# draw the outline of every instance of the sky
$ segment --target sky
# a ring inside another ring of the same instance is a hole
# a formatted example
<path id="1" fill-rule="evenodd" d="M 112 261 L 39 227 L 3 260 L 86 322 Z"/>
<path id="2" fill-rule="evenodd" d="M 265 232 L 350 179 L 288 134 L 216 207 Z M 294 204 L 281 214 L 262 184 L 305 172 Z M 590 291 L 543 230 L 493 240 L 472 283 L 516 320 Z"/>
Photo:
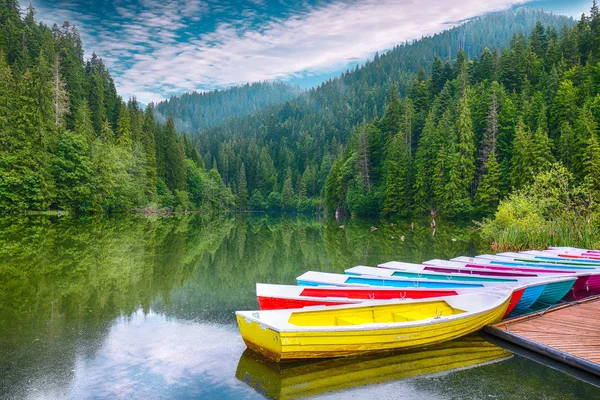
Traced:
<path id="1" fill-rule="evenodd" d="M 577 17 L 590 9 L 591 0 L 308 0 L 301 1 L 271 0 L 32 0 L 39 19 L 50 25 L 68 20 L 76 25 L 82 37 L 87 58 L 94 52 L 103 59 L 114 79 L 118 92 L 126 99 L 134 95 L 143 103 L 155 102 L 184 92 L 220 89 L 248 82 L 278 80 L 306 87 L 314 86 L 373 56 L 377 51 L 382 52 L 400 43 L 417 39 L 452 27 L 467 19 L 488 13 L 523 6 L 528 6 Z M 22 0 L 23 9 L 29 2 Z"/>

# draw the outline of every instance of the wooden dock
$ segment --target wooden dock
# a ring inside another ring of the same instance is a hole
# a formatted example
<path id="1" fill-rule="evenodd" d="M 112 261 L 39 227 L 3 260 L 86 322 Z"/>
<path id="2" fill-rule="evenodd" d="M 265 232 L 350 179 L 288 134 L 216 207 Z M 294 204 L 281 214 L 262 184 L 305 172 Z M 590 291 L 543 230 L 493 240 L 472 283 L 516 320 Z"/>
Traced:
<path id="1" fill-rule="evenodd" d="M 595 297 L 571 303 L 502 322 L 486 327 L 485 331 L 493 335 L 591 373 L 600 376 L 600 295 Z"/>

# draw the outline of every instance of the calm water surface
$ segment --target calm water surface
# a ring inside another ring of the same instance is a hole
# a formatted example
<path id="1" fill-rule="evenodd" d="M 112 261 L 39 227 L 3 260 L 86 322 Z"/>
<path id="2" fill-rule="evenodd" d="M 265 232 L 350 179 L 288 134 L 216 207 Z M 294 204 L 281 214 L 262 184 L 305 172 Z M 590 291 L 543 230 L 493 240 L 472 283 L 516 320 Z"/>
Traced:
<path id="1" fill-rule="evenodd" d="M 419 262 L 430 258 L 447 258 L 477 252 L 477 242 L 471 230 L 448 224 L 439 224 L 434 236 L 426 221 L 411 228 L 405 223 L 347 220 L 343 229 L 332 223 L 304 217 L 182 215 L 168 218 L 151 219 L 129 216 L 79 219 L 31 216 L 0 218 L 0 398 L 15 399 L 107 398 L 130 399 L 212 398 L 221 399 L 300 397 L 389 399 L 403 397 L 425 399 L 499 398 L 600 399 L 600 389 L 489 344 L 476 337 L 419 352 L 331 362 L 303 363 L 281 366 L 273 365 L 247 351 L 238 333 L 233 311 L 256 308 L 254 284 L 258 282 L 294 284 L 296 277 L 308 269 L 337 272 L 354 265 L 371 265 L 392 260 Z"/>

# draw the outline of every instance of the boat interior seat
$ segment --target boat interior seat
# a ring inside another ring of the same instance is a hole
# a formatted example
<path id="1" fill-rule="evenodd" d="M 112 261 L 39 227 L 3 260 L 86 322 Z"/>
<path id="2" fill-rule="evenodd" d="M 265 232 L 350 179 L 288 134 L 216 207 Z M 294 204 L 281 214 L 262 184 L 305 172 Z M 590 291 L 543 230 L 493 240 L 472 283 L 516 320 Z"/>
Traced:
<path id="1" fill-rule="evenodd" d="M 396 322 L 402 322 L 413 321 L 416 319 L 414 319 L 409 316 L 405 314 L 399 313 L 394 313 L 392 315 L 393 317 L 393 321 Z"/>
<path id="2" fill-rule="evenodd" d="M 345 317 L 336 317 L 336 325 L 357 325 L 369 323 L 373 322 L 364 318 L 348 316 Z"/>

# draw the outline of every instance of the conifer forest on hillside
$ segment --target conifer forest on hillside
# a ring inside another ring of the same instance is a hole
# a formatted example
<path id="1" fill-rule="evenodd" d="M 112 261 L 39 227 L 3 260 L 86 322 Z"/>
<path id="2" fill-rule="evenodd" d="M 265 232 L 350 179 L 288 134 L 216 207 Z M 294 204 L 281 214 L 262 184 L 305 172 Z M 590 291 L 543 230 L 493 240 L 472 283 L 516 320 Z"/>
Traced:
<path id="1" fill-rule="evenodd" d="M 214 92 L 185 94 L 143 109 L 135 98 L 121 99 L 105 63 L 94 54 L 86 61 L 78 29 L 67 22 L 49 27 L 36 21 L 33 6 L 21 11 L 17 0 L 3 0 L 0 19 L 0 212 L 67 210 L 77 213 L 116 212 L 146 208 L 255 210 L 408 217 L 421 214 L 457 218 L 494 214 L 503 198 L 506 202 L 531 186 L 540 175 L 553 171 L 567 180 L 568 191 L 577 193 L 577 205 L 592 213 L 600 192 L 600 148 L 597 125 L 600 120 L 600 13 L 596 5 L 578 21 L 540 11 L 522 10 L 489 14 L 433 36 L 401 45 L 308 91 L 282 83 L 254 83 Z"/>

